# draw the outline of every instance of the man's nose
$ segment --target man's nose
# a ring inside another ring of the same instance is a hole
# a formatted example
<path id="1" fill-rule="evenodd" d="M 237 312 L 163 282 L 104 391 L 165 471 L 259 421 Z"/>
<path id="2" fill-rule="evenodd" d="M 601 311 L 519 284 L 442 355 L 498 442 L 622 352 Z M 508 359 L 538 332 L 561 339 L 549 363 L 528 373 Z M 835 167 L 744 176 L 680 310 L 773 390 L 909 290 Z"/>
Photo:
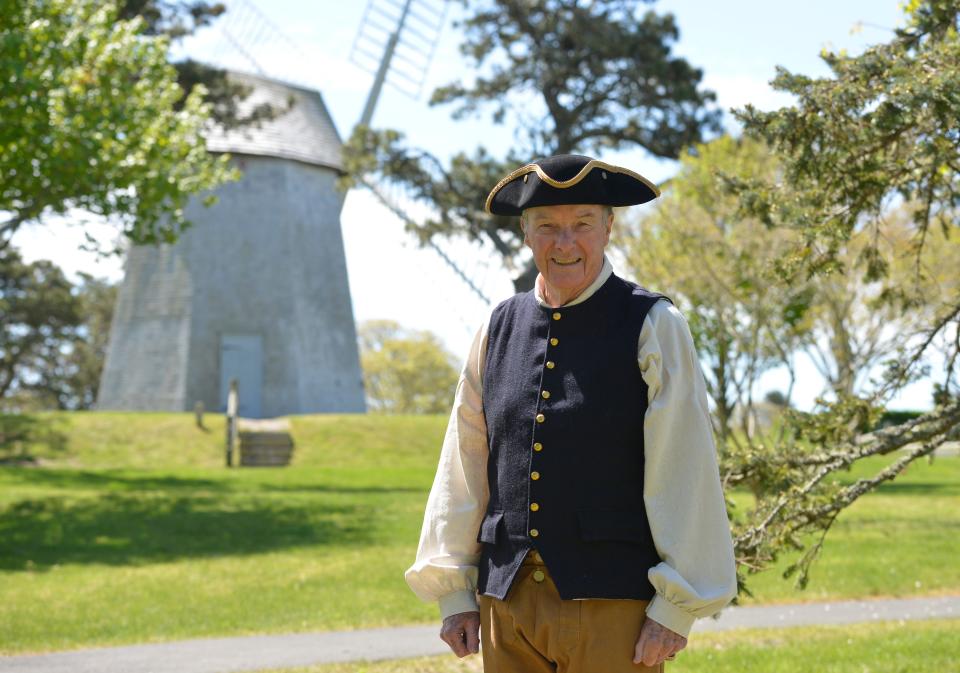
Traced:
<path id="1" fill-rule="evenodd" d="M 572 246 L 575 240 L 574 233 L 568 229 L 560 229 L 557 235 L 555 245 L 560 248 L 567 248 Z"/>

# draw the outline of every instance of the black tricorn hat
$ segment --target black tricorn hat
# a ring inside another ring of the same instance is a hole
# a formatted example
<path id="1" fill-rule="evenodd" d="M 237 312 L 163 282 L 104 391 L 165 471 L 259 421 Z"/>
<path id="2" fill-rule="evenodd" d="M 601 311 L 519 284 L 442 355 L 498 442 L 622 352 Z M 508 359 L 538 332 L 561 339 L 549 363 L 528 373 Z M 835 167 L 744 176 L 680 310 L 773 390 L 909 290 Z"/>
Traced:
<path id="1" fill-rule="evenodd" d="M 487 212 L 497 215 L 520 215 L 523 209 L 540 206 L 576 204 L 594 204 L 614 206 L 628 206 L 647 202 L 659 196 L 661 192 L 654 184 L 636 172 L 581 155 L 561 154 L 548 157 L 514 170 L 499 182 L 488 195 L 485 206 Z"/>

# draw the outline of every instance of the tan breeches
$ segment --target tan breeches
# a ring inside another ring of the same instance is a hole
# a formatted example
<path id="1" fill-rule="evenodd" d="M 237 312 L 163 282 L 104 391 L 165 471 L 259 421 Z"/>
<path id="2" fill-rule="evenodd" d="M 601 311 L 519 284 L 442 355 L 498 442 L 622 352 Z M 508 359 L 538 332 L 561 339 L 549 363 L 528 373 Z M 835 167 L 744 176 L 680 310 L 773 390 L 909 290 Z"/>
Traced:
<path id="1" fill-rule="evenodd" d="M 646 600 L 612 599 L 562 600 L 540 554 L 532 550 L 524 560 L 505 601 L 480 594 L 481 644 L 484 673 L 664 673 L 664 663 L 651 667 L 632 663 L 634 648 L 645 618 Z"/>

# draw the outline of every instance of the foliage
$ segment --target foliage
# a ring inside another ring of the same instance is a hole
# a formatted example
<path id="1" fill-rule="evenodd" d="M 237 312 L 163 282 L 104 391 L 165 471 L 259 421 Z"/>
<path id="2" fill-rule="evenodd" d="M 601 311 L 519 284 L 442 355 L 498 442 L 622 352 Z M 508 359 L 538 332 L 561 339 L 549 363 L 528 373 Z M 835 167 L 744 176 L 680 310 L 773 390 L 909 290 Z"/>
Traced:
<path id="1" fill-rule="evenodd" d="M 0 327 L 0 401 L 16 394 L 32 397 L 43 391 L 42 372 L 49 372 L 50 363 L 63 361 L 63 348 L 70 342 L 82 321 L 81 304 L 71 291 L 73 286 L 63 275 L 60 269 L 47 260 L 40 260 L 31 264 L 24 264 L 18 253 L 12 248 L 0 253 L 0 313 L 3 317 Z"/>
<path id="2" fill-rule="evenodd" d="M 680 170 L 665 187 L 663 197 L 638 220 L 626 222 L 624 234 L 617 237 L 633 275 L 645 285 L 667 294 L 684 312 L 699 352 L 705 360 L 707 389 L 713 403 L 715 428 L 722 445 L 739 443 L 738 435 L 751 435 L 750 426 L 756 421 L 752 394 L 758 380 L 769 369 L 783 365 L 792 370 L 791 359 L 809 328 L 810 284 L 774 284 L 773 265 L 793 244 L 788 232 L 768 228 L 755 219 L 737 218 L 738 199 L 725 191 L 717 179 L 718 172 L 725 171 L 751 177 L 776 175 L 778 165 L 762 143 L 725 136 L 709 143 L 695 145 L 682 159 Z M 789 400 L 793 381 L 785 396 Z"/>
<path id="3" fill-rule="evenodd" d="M 887 303 L 919 327 L 911 333 L 901 333 L 897 350 L 887 359 L 884 377 L 851 394 L 840 390 L 814 412 L 787 411 L 793 430 L 791 440 L 773 450 L 756 445 L 722 465 L 727 487 L 758 479 L 779 481 L 779 488 L 758 502 L 750 520 L 736 529 L 737 560 L 748 570 L 761 569 L 785 549 L 806 550 L 785 574 L 797 573 L 801 587 L 836 517 L 860 497 L 886 481 L 895 479 L 910 463 L 933 452 L 946 442 L 960 439 L 960 403 L 949 392 L 956 389 L 955 365 L 960 347 L 960 285 L 955 272 L 945 271 L 940 279 L 927 271 L 924 254 L 945 251 L 947 241 L 958 234 L 956 214 L 960 198 L 960 146 L 956 121 L 960 116 L 960 41 L 957 30 L 960 2 L 943 0 L 914 0 L 907 5 L 906 24 L 889 43 L 872 46 L 857 56 L 825 52 L 821 55 L 833 72 L 828 78 L 810 78 L 780 69 L 772 85 L 796 96 L 796 105 L 765 113 L 748 106 L 738 113 L 748 135 L 766 140 L 783 166 L 782 179 L 726 176 L 727 183 L 741 195 L 742 216 L 756 217 L 767 226 L 794 232 L 800 241 L 778 266 L 783 282 L 828 277 L 830 273 L 861 274 L 864 282 L 886 284 L 873 301 Z M 923 372 L 924 359 L 939 342 L 946 364 L 940 380 L 940 404 L 919 417 L 894 426 L 873 430 L 890 395 Z M 896 283 L 899 246 L 882 246 L 885 217 L 897 201 L 909 209 L 914 284 Z M 896 457 L 874 474 L 843 486 L 830 483 L 828 476 L 871 456 Z M 843 259 L 850 249 L 858 249 L 858 265 Z M 819 536 L 809 548 L 801 539 L 806 533 Z M 936 228 L 941 243 L 930 250 Z M 937 286 L 940 295 L 927 292 Z"/>
<path id="4" fill-rule="evenodd" d="M 21 411 L 43 409 L 90 409 L 95 401 L 104 360 L 117 288 L 108 282 L 81 272 L 82 283 L 76 287 L 66 279 L 59 268 L 44 259 L 26 265 L 12 246 L 0 254 L 0 312 L 4 317 L 0 334 L 0 398 L 3 409 Z"/>
<path id="5" fill-rule="evenodd" d="M 492 216 L 484 212 L 484 199 L 495 183 L 509 170 L 544 155 L 639 146 L 658 157 L 676 157 L 686 145 L 719 128 L 719 111 L 713 108 L 714 94 L 698 88 L 703 73 L 670 52 L 679 32 L 672 15 L 640 10 L 642 0 L 599 0 L 588 4 L 572 0 L 498 0 L 481 5 L 463 23 L 465 38 L 461 51 L 478 74 L 472 84 L 452 83 L 434 92 L 431 104 L 455 104 L 455 119 L 492 105 L 494 122 L 502 123 L 509 117 L 521 128 L 516 145 L 501 160 L 479 148 L 471 155 L 461 152 L 452 157 L 449 166 L 423 151 L 406 147 L 401 133 L 357 127 L 344 152 L 348 176 L 340 185 L 395 183 L 434 212 L 423 222 L 407 219 L 407 226 L 425 241 L 436 235 L 465 237 L 490 243 L 512 275 L 517 291 L 531 288 L 537 272 L 530 259 L 522 256 L 522 238 L 515 218 Z"/>
<path id="6" fill-rule="evenodd" d="M 358 331 L 364 380 L 369 408 L 374 412 L 404 414 L 420 414 L 441 413 L 448 410 L 458 378 L 453 356 L 445 350 L 436 336 L 427 331 L 416 331 L 404 329 L 396 322 L 385 320 L 373 320 L 361 324 Z"/>
<path id="7" fill-rule="evenodd" d="M 96 278 L 84 272 L 80 272 L 81 282 L 75 289 L 82 319 L 65 358 L 58 358 L 50 362 L 41 377 L 41 382 L 48 391 L 56 394 L 56 407 L 62 409 L 92 409 L 95 405 L 102 371 L 105 361 L 113 313 L 119 286 L 104 279 Z"/>
<path id="8" fill-rule="evenodd" d="M 226 70 L 187 58 L 172 63 L 177 72 L 178 83 L 183 91 L 183 97 L 175 106 L 178 110 L 185 99 L 199 84 L 203 87 L 198 90 L 205 102 L 209 103 L 211 118 L 226 129 L 244 126 L 275 117 L 281 111 L 266 103 L 260 103 L 241 113 L 240 104 L 253 90 L 249 87 L 229 79 Z M 201 0 L 122 0 L 119 5 L 118 20 L 129 20 L 139 17 L 144 23 L 144 34 L 151 36 L 166 36 L 172 41 L 177 41 L 211 25 L 228 10 L 221 2 L 211 3 Z"/>
<path id="9" fill-rule="evenodd" d="M 113 4 L 83 0 L 4 0 L 0 36 L 0 93 L 4 122 L 0 129 L 0 214 L 0 246 L 6 247 L 18 226 L 52 212 L 62 214 L 74 208 L 120 219 L 126 235 L 137 243 L 173 242 L 180 231 L 189 225 L 182 214 L 187 198 L 236 177 L 224 156 L 215 158 L 207 152 L 200 133 L 209 118 L 210 106 L 202 102 L 203 87 L 196 87 L 176 109 L 182 95 L 174 69 L 166 61 L 168 39 L 144 36 L 142 20 L 117 20 Z"/>

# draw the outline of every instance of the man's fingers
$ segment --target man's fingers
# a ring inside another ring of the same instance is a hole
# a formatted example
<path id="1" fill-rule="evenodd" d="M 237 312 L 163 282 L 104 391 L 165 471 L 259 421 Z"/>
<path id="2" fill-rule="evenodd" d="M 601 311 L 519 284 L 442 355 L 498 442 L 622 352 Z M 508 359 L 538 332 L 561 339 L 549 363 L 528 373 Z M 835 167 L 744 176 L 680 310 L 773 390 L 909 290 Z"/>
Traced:
<path id="1" fill-rule="evenodd" d="M 479 653 L 479 620 L 475 623 L 471 622 L 465 626 L 466 636 L 466 646 L 469 653 Z"/>
<path id="2" fill-rule="evenodd" d="M 466 613 L 459 613 L 446 618 L 443 623 L 439 637 L 450 646 L 451 650 L 460 658 L 479 651 L 479 612 L 468 612 Z"/>
<path id="3" fill-rule="evenodd" d="M 642 633 L 635 647 L 635 652 L 633 662 L 637 664 L 642 664 L 646 666 L 652 666 L 657 664 L 661 648 L 661 644 L 656 640 L 646 636 Z"/>
<path id="4" fill-rule="evenodd" d="M 641 662 L 646 666 L 652 666 L 656 665 L 662 661 L 666 651 L 660 642 L 656 641 L 647 641 L 647 642 L 641 654 Z"/>
<path id="5" fill-rule="evenodd" d="M 466 648 L 462 631 L 456 631 L 452 630 L 445 630 L 441 632 L 441 639 L 448 644 L 454 654 L 461 658 L 467 654 Z"/>
<path id="6" fill-rule="evenodd" d="M 638 664 L 642 662 L 643 654 L 643 650 L 645 646 L 646 640 L 645 636 L 642 631 L 635 645 L 635 651 L 633 659 L 633 663 Z"/>

